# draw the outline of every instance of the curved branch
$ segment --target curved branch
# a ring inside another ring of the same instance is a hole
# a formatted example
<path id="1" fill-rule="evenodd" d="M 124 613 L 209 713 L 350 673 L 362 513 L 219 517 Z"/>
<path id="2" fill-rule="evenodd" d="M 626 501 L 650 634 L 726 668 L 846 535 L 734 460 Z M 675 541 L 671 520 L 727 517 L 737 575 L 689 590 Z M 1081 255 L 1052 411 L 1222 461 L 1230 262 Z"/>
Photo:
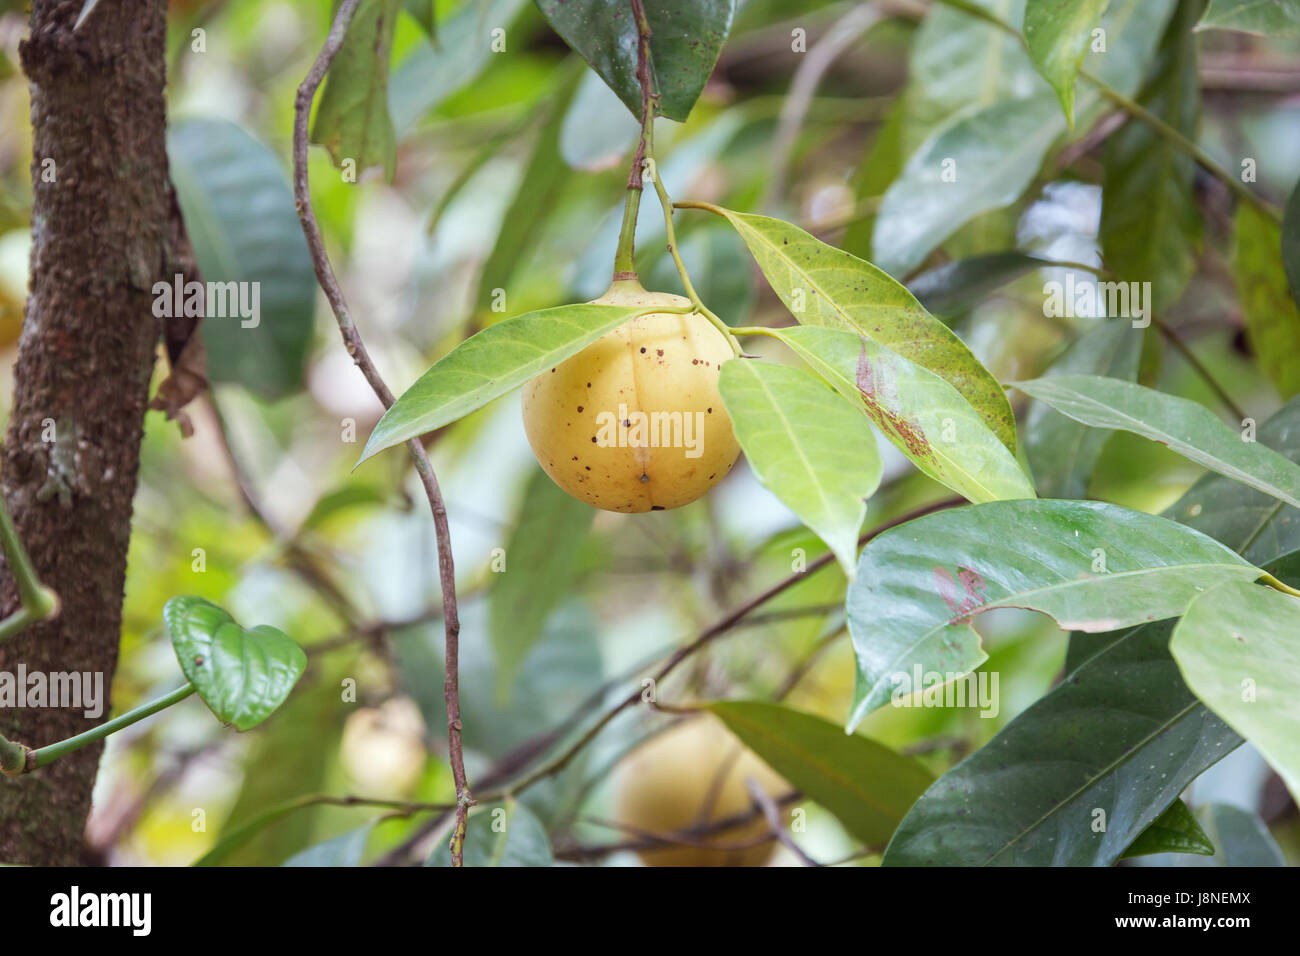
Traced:
<path id="1" fill-rule="evenodd" d="M 319 282 L 334 313 L 346 349 L 385 408 L 391 407 L 395 400 L 368 353 L 356 327 L 328 257 L 311 202 L 308 173 L 308 124 L 314 96 L 340 47 L 360 0 L 344 0 L 339 8 L 326 41 L 297 92 L 293 136 L 293 184 L 296 207 Z M 444 693 L 447 714 L 449 758 L 456 789 L 456 824 L 451 843 L 453 866 L 461 866 L 468 809 L 474 802 L 464 769 L 458 679 L 458 655 L 459 625 L 452 551 L 445 503 L 427 453 L 417 438 L 406 443 L 429 501 L 436 532 L 445 629 L 445 670 Z"/>

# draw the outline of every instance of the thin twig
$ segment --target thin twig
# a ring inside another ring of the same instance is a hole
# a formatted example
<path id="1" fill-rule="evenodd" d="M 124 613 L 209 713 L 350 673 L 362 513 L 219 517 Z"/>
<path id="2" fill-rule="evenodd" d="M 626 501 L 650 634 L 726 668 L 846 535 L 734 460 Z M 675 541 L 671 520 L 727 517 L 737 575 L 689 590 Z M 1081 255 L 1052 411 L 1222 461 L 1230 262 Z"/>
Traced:
<path id="1" fill-rule="evenodd" d="M 1182 340 L 1175 330 L 1158 317 L 1153 317 L 1153 322 L 1161 333 L 1182 356 L 1240 422 L 1247 417 L 1244 411 L 1233 400 L 1209 370 Z"/>
<path id="2" fill-rule="evenodd" d="M 311 202 L 307 163 L 309 117 L 316 92 L 341 45 L 360 0 L 342 0 L 325 43 L 296 94 L 293 143 L 294 189 L 295 203 L 319 282 L 335 315 L 346 349 L 386 409 L 396 401 L 371 359 L 358 332 L 331 265 Z M 447 713 L 449 758 L 456 790 L 456 823 L 451 842 L 452 865 L 457 867 L 463 864 L 463 845 L 469 807 L 474 803 L 464 766 L 458 681 L 459 624 L 453 561 L 446 508 L 435 473 L 424 448 L 417 438 L 406 443 L 428 499 L 434 521 L 437 543 L 445 629 L 445 671 L 444 692 Z"/>
<path id="3" fill-rule="evenodd" d="M 772 836 L 793 853 L 804 866 L 816 867 L 821 866 L 803 851 L 788 833 L 782 823 L 779 811 L 771 796 L 766 793 L 755 778 L 750 777 L 746 779 L 746 788 L 753 802 L 761 811 L 765 818 Z"/>

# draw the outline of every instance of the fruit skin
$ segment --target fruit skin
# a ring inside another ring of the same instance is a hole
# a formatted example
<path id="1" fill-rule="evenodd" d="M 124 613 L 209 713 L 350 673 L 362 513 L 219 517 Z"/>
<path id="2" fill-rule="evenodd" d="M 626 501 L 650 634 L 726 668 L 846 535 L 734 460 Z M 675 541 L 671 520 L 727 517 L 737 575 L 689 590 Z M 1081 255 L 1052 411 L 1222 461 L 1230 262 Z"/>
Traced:
<path id="1" fill-rule="evenodd" d="M 746 748 L 710 714 L 690 718 L 646 742 L 621 763 L 617 782 L 616 821 L 655 834 L 667 834 L 700 824 L 725 819 L 751 810 L 753 806 L 746 782 L 752 776 L 770 796 L 779 797 L 790 789 L 783 779 Z M 777 848 L 774 839 L 743 849 L 722 850 L 683 845 L 637 851 L 646 866 L 764 866 Z M 747 843 L 768 832 L 767 822 L 760 814 L 751 822 L 698 839 L 727 846 Z"/>
<path id="2" fill-rule="evenodd" d="M 567 493 L 599 509 L 635 513 L 680 507 L 700 497 L 728 473 L 740 452 L 718 389 L 719 366 L 734 356 L 727 339 L 702 316 L 692 313 L 651 313 L 637 317 L 608 333 L 577 354 L 524 385 L 523 412 L 527 437 L 543 470 Z M 689 307 L 689 300 L 672 294 L 647 292 L 636 281 L 619 281 L 596 304 Z M 661 418 L 659 447 L 634 447 L 618 438 L 637 438 L 634 430 L 617 428 L 621 404 L 632 422 L 657 413 L 679 413 L 680 419 Z"/>

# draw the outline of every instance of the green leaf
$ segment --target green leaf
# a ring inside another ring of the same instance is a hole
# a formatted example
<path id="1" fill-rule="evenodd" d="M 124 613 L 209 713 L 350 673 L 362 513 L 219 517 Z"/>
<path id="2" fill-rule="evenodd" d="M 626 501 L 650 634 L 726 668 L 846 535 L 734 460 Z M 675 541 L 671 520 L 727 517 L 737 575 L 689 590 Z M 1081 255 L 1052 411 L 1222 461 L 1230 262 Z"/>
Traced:
<path id="1" fill-rule="evenodd" d="M 658 114 L 684 123 L 708 79 L 729 32 L 734 14 L 735 0 L 657 0 L 644 6 L 651 31 L 650 57 L 655 89 L 659 94 Z M 641 115 L 642 92 L 636 74 L 638 50 L 638 36 L 630 4 L 595 0 L 537 0 L 539 8 L 556 32 L 593 67 L 638 119 Z"/>
<path id="2" fill-rule="evenodd" d="M 453 422 L 563 361 L 623 322 L 647 311 L 644 307 L 586 304 L 567 305 L 531 312 L 507 319 L 480 331 L 438 361 L 402 394 L 376 425 L 358 463 L 386 449 Z"/>
<path id="3" fill-rule="evenodd" d="M 712 207 L 736 228 L 774 290 L 801 324 L 851 330 L 873 340 L 950 382 L 969 402 L 1008 449 L 1015 450 L 1015 420 L 1001 386 L 956 334 L 926 312 L 907 289 L 871 264 L 816 239 L 801 229 L 781 220 Z"/>
<path id="4" fill-rule="evenodd" d="M 729 701 L 710 704 L 709 708 L 747 746 L 796 789 L 834 815 L 852 835 L 871 847 L 885 843 L 912 804 L 934 778 L 920 763 L 867 738 L 843 732 L 839 727 L 818 717 L 765 701 Z"/>
<path id="5" fill-rule="evenodd" d="M 1211 0 L 1210 6 L 1196 29 L 1225 29 L 1272 37 L 1283 37 L 1300 35 L 1300 0 Z"/>
<path id="6" fill-rule="evenodd" d="M 934 3 L 914 35 L 908 57 L 908 84 L 905 95 L 901 160 L 915 152 L 936 130 L 963 115 L 970 114 L 1001 100 L 1018 99 L 1036 92 L 1049 92 L 1030 59 L 1017 33 L 1022 23 L 1026 0 L 967 0 L 962 4 Z M 1001 30 L 994 22 L 1009 24 L 1012 30 Z"/>
<path id="7" fill-rule="evenodd" d="M 259 312 L 256 324 L 228 306 L 228 315 L 206 318 L 199 329 L 206 347 L 209 378 L 215 382 L 237 382 L 264 397 L 275 398 L 301 388 L 306 357 L 311 342 L 317 290 L 314 270 L 285 175 L 275 154 L 241 128 L 223 120 L 190 120 L 173 125 L 167 134 L 171 174 L 200 271 L 205 282 L 240 282 L 257 291 Z"/>
<path id="8" fill-rule="evenodd" d="M 437 43 L 436 0 L 403 0 L 403 7 L 417 22 L 432 42 Z"/>
<path id="9" fill-rule="evenodd" d="M 283 867 L 355 867 L 360 866 L 367 842 L 376 821 L 370 821 L 362 826 L 329 840 L 303 850 L 283 863 Z"/>
<path id="10" fill-rule="evenodd" d="M 1235 221 L 1235 245 L 1233 257 L 1233 269 L 1249 342 L 1261 368 L 1285 399 L 1300 393 L 1300 311 L 1289 287 L 1287 273 L 1282 263 L 1281 231 L 1275 222 L 1249 202 L 1238 203 Z"/>
<path id="11" fill-rule="evenodd" d="M 462 3 L 453 16 L 440 26 L 437 47 L 428 42 L 419 44 L 402 62 L 392 76 L 388 94 L 393 122 L 399 132 L 406 131 L 424 115 L 473 82 L 482 72 L 493 53 L 493 42 L 504 42 L 508 53 L 512 40 L 519 41 L 508 31 L 526 4 L 526 0 L 485 0 L 480 3 Z M 493 31 L 503 31 L 494 37 Z"/>
<path id="12" fill-rule="evenodd" d="M 522 804 L 514 800 L 507 800 L 503 803 L 491 804 L 477 808 L 471 813 L 465 837 L 463 861 L 465 867 L 550 867 L 554 862 L 552 851 L 544 828 L 539 820 Z M 450 846 L 445 838 L 425 863 L 428 867 L 451 867 Z"/>
<path id="13" fill-rule="evenodd" d="M 1035 497 L 1034 488 L 1018 462 L 959 392 L 945 380 L 882 346 L 852 332 L 812 325 L 771 330 L 770 334 L 786 344 L 846 398 L 855 403 L 899 450 L 926 474 L 970 500 L 976 502 Z"/>
<path id="14" fill-rule="evenodd" d="M 566 110 L 573 97 L 581 72 L 571 68 L 561 79 L 550 103 L 545 107 L 547 115 L 514 197 L 504 215 L 497 239 L 480 275 L 475 302 L 480 309 L 486 309 L 491 305 L 496 289 L 508 290 L 512 278 L 527 262 L 527 256 L 557 204 L 564 186 L 571 177 L 571 169 L 559 156 L 560 130 Z M 575 61 L 571 66 L 581 66 Z"/>
<path id="15" fill-rule="evenodd" d="M 1109 140 L 1103 171 L 1102 212 L 1100 230 L 1103 258 L 1121 282 L 1151 282 L 1148 308 L 1160 314 L 1179 298 L 1192 274 L 1202 230 L 1202 220 L 1194 191 L 1195 160 L 1167 137 L 1140 120 L 1132 119 Z M 1139 96 L 1139 103 L 1190 140 L 1196 140 L 1200 100 L 1196 38 L 1190 30 L 1200 10 L 1198 2 L 1182 2 L 1170 22 L 1151 71 L 1151 77 Z"/>
<path id="16" fill-rule="evenodd" d="M 1283 264 L 1293 303 L 1300 307 L 1300 183 L 1297 183 L 1290 196 L 1285 210 L 1281 233 L 1281 245 Z"/>
<path id="17" fill-rule="evenodd" d="M 1055 411 L 1044 402 L 1033 402 L 1025 418 L 1023 448 L 1038 489 L 1043 497 L 1076 499 L 1085 497 L 1093 470 L 1110 433 L 1087 426 Z M 1142 341 L 1142 331 L 1121 320 L 1101 320 L 1096 327 L 1079 338 L 1047 372 L 1048 378 L 1064 374 L 1095 374 L 1126 380 L 1136 377 Z"/>
<path id="18" fill-rule="evenodd" d="M 1057 92 L 1065 115 L 1072 128 L 1074 123 L 1075 85 L 1086 54 L 1091 32 L 1101 18 L 1109 0 L 1027 0 L 1023 20 L 1023 33 L 1029 54 L 1037 69 Z"/>
<path id="19" fill-rule="evenodd" d="M 1167 650 L 1172 621 L 1134 628 L 1088 660 L 1049 693 L 1017 717 L 992 740 L 938 780 L 910 810 L 887 849 L 883 865 L 966 865 L 1107 866 L 1113 864 L 1195 777 L 1233 749 L 1240 739 L 1187 691 Z"/>
<path id="20" fill-rule="evenodd" d="M 402 0 L 362 0 L 349 26 L 343 42 L 330 67 L 312 126 L 311 141 L 326 147 L 335 165 L 341 168 L 346 160 L 353 160 L 356 173 L 373 165 L 383 166 L 388 181 L 393 179 L 396 162 L 396 135 L 388 104 L 389 62 L 394 29 L 402 6 Z"/>
<path id="21" fill-rule="evenodd" d="M 1158 442 L 1192 461 L 1295 506 L 1300 506 L 1300 468 L 1279 454 L 1223 424 L 1211 411 L 1194 402 L 1124 381 L 1089 375 L 1060 374 L 1013 385 L 1017 388 L 1075 420 L 1094 427 L 1129 431 Z"/>
<path id="22" fill-rule="evenodd" d="M 864 548 L 845 606 L 859 670 L 849 729 L 881 705 L 915 691 L 914 668 L 955 679 L 975 669 L 986 658 L 970 617 L 994 607 L 1017 607 L 1048 613 L 1062 628 L 1101 632 L 1178 615 L 1198 593 L 1224 581 L 1253 581 L 1263 573 L 1223 545 L 1175 522 L 1105 503 L 1056 500 L 1020 500 L 966 506 L 922 517 L 879 535 Z"/>
<path id="23" fill-rule="evenodd" d="M 1123 854 L 1122 859 L 1161 853 L 1177 853 L 1214 856 L 1215 846 L 1182 800 L 1177 798 L 1162 815 L 1145 829 Z"/>
<path id="24" fill-rule="evenodd" d="M 967 311 L 994 291 L 1037 269 L 1050 265 L 1048 261 L 1020 252 L 1008 251 L 976 255 L 948 263 L 918 275 L 908 282 L 907 287 L 926 309 L 935 315 L 949 317 L 958 315 Z"/>
<path id="25" fill-rule="evenodd" d="M 522 663 L 532 650 L 552 610 L 572 591 L 579 572 L 578 558 L 596 511 L 561 490 L 539 469 L 534 469 L 527 486 L 517 521 L 505 550 L 505 569 L 494 575 L 489 595 L 489 634 L 496 663 L 496 699 L 506 704 Z"/>
<path id="26" fill-rule="evenodd" d="M 1109 865 L 1197 775 L 1239 746 L 1241 738 L 1210 711 L 1188 690 L 1168 649 L 1173 621 L 1118 632 L 1071 635 L 1065 680 L 1003 729 L 992 742 L 939 780 L 904 821 L 886 863 L 1014 861 L 1042 865 L 1065 862 L 1083 865 Z M 1208 474 L 1165 514 L 1217 539 L 1296 586 L 1274 559 L 1300 548 L 1300 511 L 1218 475 Z M 1300 398 L 1259 427 L 1260 441 L 1300 458 Z M 1098 808 L 1106 814 L 1106 836 L 1092 829 Z"/>
<path id="27" fill-rule="evenodd" d="M 873 262 L 892 275 L 902 277 L 913 271 L 936 246 L 978 215 L 1009 205 L 1032 183 L 1049 148 L 1066 132 L 1067 125 L 1054 93 L 1042 83 L 1022 89 L 1015 98 L 1001 98 L 981 107 L 957 113 L 922 144 L 884 195 L 875 224 Z M 1174 7 L 1173 0 L 1112 0 L 1101 24 L 1108 37 L 1108 52 L 1091 54 L 1087 64 L 1093 74 L 1119 92 L 1130 96 L 1139 86 L 1166 20 Z M 1105 104 L 1090 82 L 1077 95 L 1077 113 L 1086 121 Z"/>
<path id="28" fill-rule="evenodd" d="M 882 468 L 874 437 L 866 421 L 852 404 L 814 377 L 798 369 L 755 360 L 734 359 L 722 364 L 719 386 L 737 438 L 757 478 L 828 544 L 847 573 L 852 575 L 857 553 L 857 539 L 866 511 L 865 499 L 878 488 Z"/>
<path id="29" fill-rule="evenodd" d="M 1300 650 L 1295 637 L 1300 634 L 1300 600 L 1275 590 L 1242 582 L 1229 582 L 1212 589 L 1193 601 L 1175 628 L 1170 648 L 1188 686 L 1208 707 L 1258 748 L 1296 796 L 1300 799 L 1300 713 L 1294 704 L 1300 696 Z"/>
<path id="30" fill-rule="evenodd" d="M 1202 864 L 1230 867 L 1281 867 L 1287 865 L 1284 854 L 1263 823 L 1256 814 L 1234 806 L 1216 803 L 1200 808 L 1199 816 L 1218 849 L 1213 859 Z"/>
<path id="31" fill-rule="evenodd" d="M 221 722 L 233 725 L 242 732 L 264 721 L 286 698 L 306 667 L 306 655 L 292 639 L 274 627 L 262 625 L 249 629 L 242 628 L 223 608 L 194 596 L 176 596 L 164 606 L 164 619 L 183 673 L 195 687 L 199 695 Z"/>

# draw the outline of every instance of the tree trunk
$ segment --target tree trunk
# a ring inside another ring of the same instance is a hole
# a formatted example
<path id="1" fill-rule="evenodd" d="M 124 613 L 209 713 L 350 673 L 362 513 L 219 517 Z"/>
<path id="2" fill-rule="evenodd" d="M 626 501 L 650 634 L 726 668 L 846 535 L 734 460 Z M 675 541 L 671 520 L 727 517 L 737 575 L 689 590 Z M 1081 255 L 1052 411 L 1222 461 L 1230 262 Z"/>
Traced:
<path id="1" fill-rule="evenodd" d="M 127 550 L 148 388 L 161 328 L 152 311 L 152 284 L 167 277 L 173 259 L 168 240 L 171 195 L 165 146 L 165 0 L 101 1 L 74 32 L 83 0 L 32 0 L 31 35 L 21 46 L 21 62 L 30 82 L 34 195 L 31 281 L 16 373 L 14 405 L 0 463 L 4 495 L 38 574 L 61 598 L 61 614 L 0 646 L 0 671 L 99 672 L 107 694 L 117 661 Z M 84 828 L 102 747 L 96 744 L 21 778 L 0 778 L 0 862 L 69 865 L 81 861 Z M 0 732 L 35 748 L 83 731 L 101 721 L 84 718 L 82 708 L 0 710 Z M 6 614 L 19 603 L 11 576 L 5 573 L 0 601 Z"/>

